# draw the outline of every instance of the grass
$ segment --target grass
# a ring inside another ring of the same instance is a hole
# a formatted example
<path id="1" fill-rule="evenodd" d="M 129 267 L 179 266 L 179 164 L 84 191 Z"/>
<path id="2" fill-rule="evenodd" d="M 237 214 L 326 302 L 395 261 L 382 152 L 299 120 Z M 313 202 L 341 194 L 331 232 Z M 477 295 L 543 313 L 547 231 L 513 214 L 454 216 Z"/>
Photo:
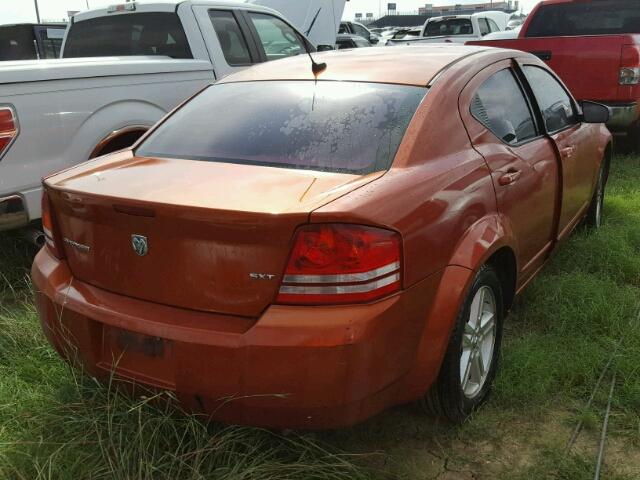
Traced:
<path id="1" fill-rule="evenodd" d="M 640 319 L 636 319 L 640 305 L 640 157 L 620 156 L 614 159 L 605 210 L 606 225 L 597 232 L 578 231 L 566 242 L 518 302 L 507 322 L 502 364 L 490 402 L 459 428 L 425 416 L 414 406 L 397 407 L 355 427 L 321 434 L 277 433 L 264 430 L 207 423 L 176 410 L 169 395 L 149 400 L 121 395 L 66 366 L 51 349 L 40 332 L 27 275 L 33 251 L 13 233 L 0 235 L 0 479 L 305 479 L 426 478 L 591 479 L 610 376 L 606 376 L 591 408 L 584 408 L 602 369 L 613 353 L 617 376 L 603 478 L 620 480 L 640 478 Z M 568 456 L 563 450 L 574 426 L 581 419 L 585 428 Z"/>

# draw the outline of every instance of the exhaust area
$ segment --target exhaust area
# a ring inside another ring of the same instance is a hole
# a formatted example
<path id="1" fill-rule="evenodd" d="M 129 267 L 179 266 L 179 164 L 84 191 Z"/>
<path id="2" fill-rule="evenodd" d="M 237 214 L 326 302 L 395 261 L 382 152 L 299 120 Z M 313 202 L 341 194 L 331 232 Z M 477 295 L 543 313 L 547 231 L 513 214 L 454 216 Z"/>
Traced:
<path id="1" fill-rule="evenodd" d="M 43 247 L 45 243 L 45 236 L 42 231 L 35 228 L 29 228 L 24 231 L 23 236 L 27 241 L 39 249 Z"/>

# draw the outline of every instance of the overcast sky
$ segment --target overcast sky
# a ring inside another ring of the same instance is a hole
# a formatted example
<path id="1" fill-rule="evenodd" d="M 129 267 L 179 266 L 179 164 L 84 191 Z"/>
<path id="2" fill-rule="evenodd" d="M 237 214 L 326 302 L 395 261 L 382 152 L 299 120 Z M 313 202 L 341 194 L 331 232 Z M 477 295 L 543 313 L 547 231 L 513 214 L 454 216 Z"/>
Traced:
<path id="1" fill-rule="evenodd" d="M 121 0 L 38 0 L 41 19 L 46 20 L 61 20 L 66 18 L 68 10 L 84 10 L 88 7 L 93 8 L 100 7 L 116 3 L 121 3 Z M 24 22 L 35 22 L 36 18 L 33 0 L 0 0 L 0 24 Z M 379 12 L 385 12 L 388 0 L 350 0 L 346 5 L 344 18 L 352 18 L 356 12 L 366 13 L 370 12 L 377 16 Z M 441 5 L 473 3 L 478 3 L 483 0 L 393 0 L 397 5 L 398 11 L 412 11 L 428 2 L 437 5 Z M 538 0 L 520 0 L 526 13 Z"/>

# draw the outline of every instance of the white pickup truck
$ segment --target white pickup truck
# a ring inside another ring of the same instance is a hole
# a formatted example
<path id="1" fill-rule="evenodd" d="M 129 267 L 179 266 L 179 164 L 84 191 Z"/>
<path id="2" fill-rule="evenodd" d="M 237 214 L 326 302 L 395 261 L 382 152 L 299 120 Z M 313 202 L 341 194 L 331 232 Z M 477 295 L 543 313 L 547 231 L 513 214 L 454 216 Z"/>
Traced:
<path id="1" fill-rule="evenodd" d="M 429 18 L 425 23 L 419 36 L 395 40 L 391 39 L 386 44 L 390 46 L 401 45 L 411 45 L 423 43 L 456 43 L 463 44 L 468 41 L 481 39 L 486 35 L 495 32 L 506 30 L 510 15 L 504 12 L 496 11 L 486 11 L 468 15 L 457 15 L 434 17 Z"/>
<path id="2" fill-rule="evenodd" d="M 329 45 L 334 44 L 345 0 L 260 0 L 243 3 L 220 0 L 178 0 L 164 3 L 129 3 L 81 13 L 74 16 L 66 32 L 60 60 L 4 62 L 0 63 L 0 231 L 20 227 L 40 218 L 41 177 L 90 159 L 131 145 L 152 125 L 181 102 L 217 79 L 257 63 L 313 51 L 324 41 Z M 224 112 L 212 112 L 211 122 L 224 121 Z M 279 12 L 256 3 L 270 3 L 280 8 Z"/>

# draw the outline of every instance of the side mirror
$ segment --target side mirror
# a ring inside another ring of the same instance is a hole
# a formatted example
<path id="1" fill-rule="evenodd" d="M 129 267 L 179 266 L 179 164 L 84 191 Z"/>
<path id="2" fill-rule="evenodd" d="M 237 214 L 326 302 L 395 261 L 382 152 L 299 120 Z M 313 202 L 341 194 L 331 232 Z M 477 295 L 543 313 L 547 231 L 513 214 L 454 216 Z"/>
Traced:
<path id="1" fill-rule="evenodd" d="M 316 49 L 318 52 L 334 50 L 334 48 L 332 45 L 328 45 L 324 44 L 326 45 L 318 45 Z"/>
<path id="2" fill-rule="evenodd" d="M 369 38 L 369 42 L 373 45 L 378 44 L 379 42 L 379 37 L 376 36 L 372 34 Z"/>
<path id="3" fill-rule="evenodd" d="M 582 120 L 586 123 L 607 123 L 611 116 L 611 112 L 610 108 L 606 106 L 599 103 L 588 101 L 581 101 L 582 115 Z"/>

